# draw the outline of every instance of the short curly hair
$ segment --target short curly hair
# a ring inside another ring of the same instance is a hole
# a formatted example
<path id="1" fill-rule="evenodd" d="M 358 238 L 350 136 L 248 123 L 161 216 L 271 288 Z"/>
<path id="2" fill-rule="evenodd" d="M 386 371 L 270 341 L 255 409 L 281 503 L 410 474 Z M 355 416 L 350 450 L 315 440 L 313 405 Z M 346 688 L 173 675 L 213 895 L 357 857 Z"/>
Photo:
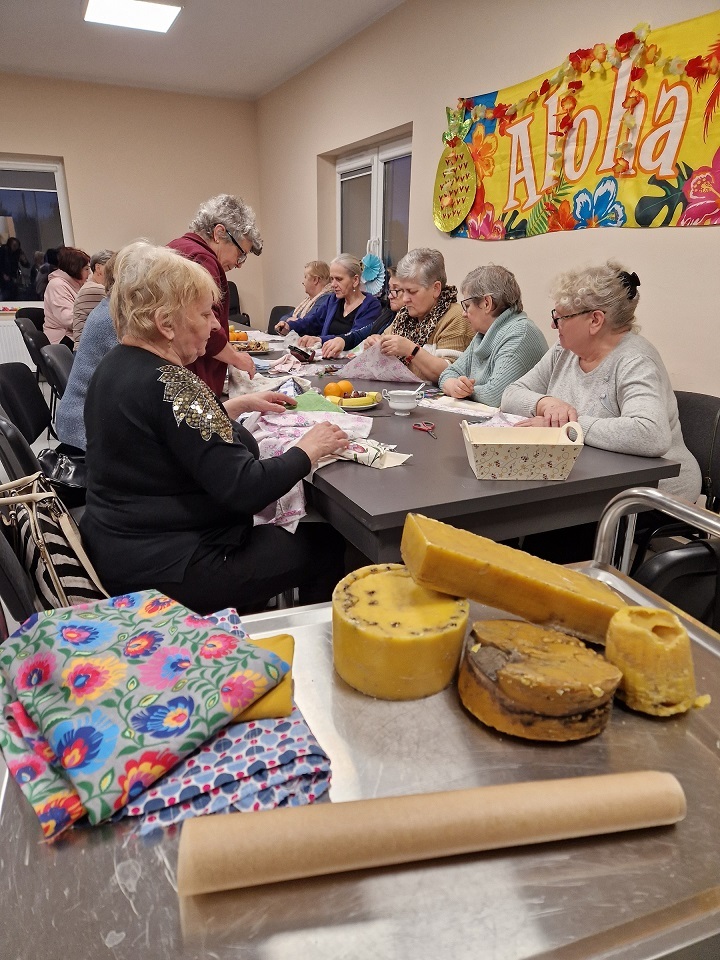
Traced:
<path id="1" fill-rule="evenodd" d="M 206 238 L 211 238 L 215 225 L 220 224 L 237 240 L 247 237 L 252 244 L 252 252 L 259 256 L 263 248 L 263 242 L 256 223 L 256 217 L 252 208 L 239 197 L 224 194 L 213 197 L 202 203 L 188 228 Z"/>
<path id="2" fill-rule="evenodd" d="M 214 304 L 221 298 L 220 290 L 210 274 L 205 268 L 167 247 L 156 246 L 145 240 L 138 240 L 125 247 L 117 254 L 114 264 L 114 282 L 110 295 L 110 313 L 119 339 L 127 335 L 151 341 L 157 337 L 156 317 L 159 312 L 164 313 L 174 323 L 182 320 L 186 308 L 203 296 L 210 295 Z"/>
<path id="3" fill-rule="evenodd" d="M 498 316 L 508 309 L 512 309 L 516 312 L 523 311 L 522 295 L 516 279 L 512 272 L 501 266 L 493 264 L 487 264 L 476 268 L 468 273 L 461 284 L 461 290 L 466 298 L 477 300 L 489 295 L 493 301 L 493 315 Z"/>
<path id="4" fill-rule="evenodd" d="M 635 317 L 635 311 L 640 299 L 637 290 L 639 282 L 628 285 L 630 275 L 618 261 L 610 260 L 600 266 L 579 268 L 567 271 L 556 278 L 551 289 L 551 296 L 562 311 L 579 312 L 584 310 L 591 311 L 598 310 L 604 312 L 610 328 L 616 331 L 637 329 Z"/>
<path id="5" fill-rule="evenodd" d="M 442 253 L 438 250 L 430 248 L 416 248 L 411 250 L 397 263 L 396 276 L 398 280 L 407 280 L 415 282 L 424 287 L 431 287 L 435 282 L 440 281 L 442 287 L 447 286 L 447 278 L 445 264 Z"/>

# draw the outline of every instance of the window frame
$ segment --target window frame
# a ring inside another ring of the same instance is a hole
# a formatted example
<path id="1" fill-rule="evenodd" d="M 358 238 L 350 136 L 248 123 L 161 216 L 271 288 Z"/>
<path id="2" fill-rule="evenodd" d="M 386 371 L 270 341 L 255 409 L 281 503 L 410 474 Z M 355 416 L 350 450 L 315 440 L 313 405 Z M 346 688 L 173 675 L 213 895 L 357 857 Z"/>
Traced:
<path id="1" fill-rule="evenodd" d="M 53 173 L 55 177 L 55 183 L 64 242 L 66 246 L 74 246 L 74 238 L 64 166 L 61 161 L 37 161 L 17 159 L 11 159 L 0 156 L 0 170 L 4 170 L 38 172 Z M 35 192 L 52 192 L 39 190 Z"/>

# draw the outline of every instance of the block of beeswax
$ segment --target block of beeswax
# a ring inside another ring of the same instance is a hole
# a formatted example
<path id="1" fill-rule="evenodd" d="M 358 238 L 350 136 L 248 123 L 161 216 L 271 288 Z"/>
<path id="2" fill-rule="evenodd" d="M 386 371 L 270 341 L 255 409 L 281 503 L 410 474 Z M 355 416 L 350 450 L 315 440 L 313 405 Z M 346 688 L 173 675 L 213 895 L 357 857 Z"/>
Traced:
<path id="1" fill-rule="evenodd" d="M 697 697 L 689 635 L 677 617 L 671 611 L 631 606 L 615 614 L 608 629 L 605 653 L 608 659 L 620 669 L 623 677 L 617 694 L 632 709 L 658 716 L 667 716 L 688 711 L 692 707 Z"/>
<path id="2" fill-rule="evenodd" d="M 236 718 L 236 722 L 243 722 L 289 716 L 293 708 L 292 696 L 293 692 L 292 668 L 275 687 L 252 704 Z M 258 640 L 248 638 L 254 645 L 273 652 L 292 667 L 294 652 L 294 638 L 288 634 L 282 634 Z"/>
<path id="3" fill-rule="evenodd" d="M 502 732 L 533 740 L 566 741 L 582 739 L 601 733 L 609 719 L 613 695 L 621 680 L 620 671 L 577 639 L 547 628 L 519 621 L 489 620 L 476 622 L 460 668 L 458 690 L 464 706 L 482 722 Z"/>
<path id="4" fill-rule="evenodd" d="M 627 605 L 609 587 L 580 573 L 474 534 L 416 514 L 407 514 L 401 544 L 402 558 L 417 583 L 430 589 L 461 596 L 514 614 L 532 622 L 543 624 L 592 642 L 603 644 L 608 623 L 615 612 Z"/>
<path id="5" fill-rule="evenodd" d="M 437 693 L 450 683 L 457 669 L 469 612 L 469 603 L 417 585 L 405 567 L 399 564 L 381 564 L 359 568 L 340 581 L 333 592 L 333 658 L 336 671 L 350 686 L 365 694 L 382 699 L 395 700 L 417 699 Z"/>

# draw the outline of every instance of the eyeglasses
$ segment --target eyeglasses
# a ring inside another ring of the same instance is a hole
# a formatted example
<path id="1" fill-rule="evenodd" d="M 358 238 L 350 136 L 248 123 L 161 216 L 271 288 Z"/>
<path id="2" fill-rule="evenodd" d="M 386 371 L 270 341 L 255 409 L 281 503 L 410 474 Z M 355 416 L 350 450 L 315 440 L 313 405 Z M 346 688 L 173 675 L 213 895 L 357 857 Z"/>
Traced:
<path id="1" fill-rule="evenodd" d="M 237 260 L 237 266 L 242 265 L 247 260 L 248 254 L 243 249 L 224 224 L 218 224 L 223 226 L 227 238 L 232 242 L 239 252 Z"/>
<path id="2" fill-rule="evenodd" d="M 388 293 L 389 298 L 401 297 L 403 292 L 401 288 L 389 288 Z"/>
<path id="3" fill-rule="evenodd" d="M 480 298 L 472 297 L 460 301 L 461 309 L 462 307 L 463 312 L 467 313 L 470 304 L 474 303 Z"/>
<path id="4" fill-rule="evenodd" d="M 593 312 L 589 310 L 580 311 L 569 315 L 558 315 L 555 309 L 551 309 L 552 325 L 551 323 L 553 329 L 558 329 L 560 323 L 566 320 L 579 316 Z"/>

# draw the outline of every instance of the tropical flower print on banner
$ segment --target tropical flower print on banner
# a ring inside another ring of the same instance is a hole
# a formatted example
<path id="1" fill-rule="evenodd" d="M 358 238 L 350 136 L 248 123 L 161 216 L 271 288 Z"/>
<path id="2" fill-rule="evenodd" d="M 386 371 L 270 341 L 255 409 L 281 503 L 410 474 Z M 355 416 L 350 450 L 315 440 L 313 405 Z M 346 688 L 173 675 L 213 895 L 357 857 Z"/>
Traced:
<path id="1" fill-rule="evenodd" d="M 437 228 L 453 236 L 490 241 L 524 238 L 546 233 L 601 228 L 679 226 L 706 226 L 720 224 L 720 10 L 655 31 L 643 23 L 612 40 L 598 40 L 568 53 L 560 66 L 547 74 L 492 93 L 459 98 L 456 106 L 446 108 L 447 124 L 433 193 L 433 216 Z"/>
<path id="2" fill-rule="evenodd" d="M 38 815 L 45 836 L 53 838 L 85 814 L 92 824 L 106 819 L 228 723 L 245 707 L 278 684 L 290 667 L 272 652 L 253 645 L 241 630 L 235 635 L 225 634 L 222 618 L 196 618 L 184 607 L 154 591 L 39 614 L 7 640 L 0 650 L 0 744 L 12 771 Z"/>

